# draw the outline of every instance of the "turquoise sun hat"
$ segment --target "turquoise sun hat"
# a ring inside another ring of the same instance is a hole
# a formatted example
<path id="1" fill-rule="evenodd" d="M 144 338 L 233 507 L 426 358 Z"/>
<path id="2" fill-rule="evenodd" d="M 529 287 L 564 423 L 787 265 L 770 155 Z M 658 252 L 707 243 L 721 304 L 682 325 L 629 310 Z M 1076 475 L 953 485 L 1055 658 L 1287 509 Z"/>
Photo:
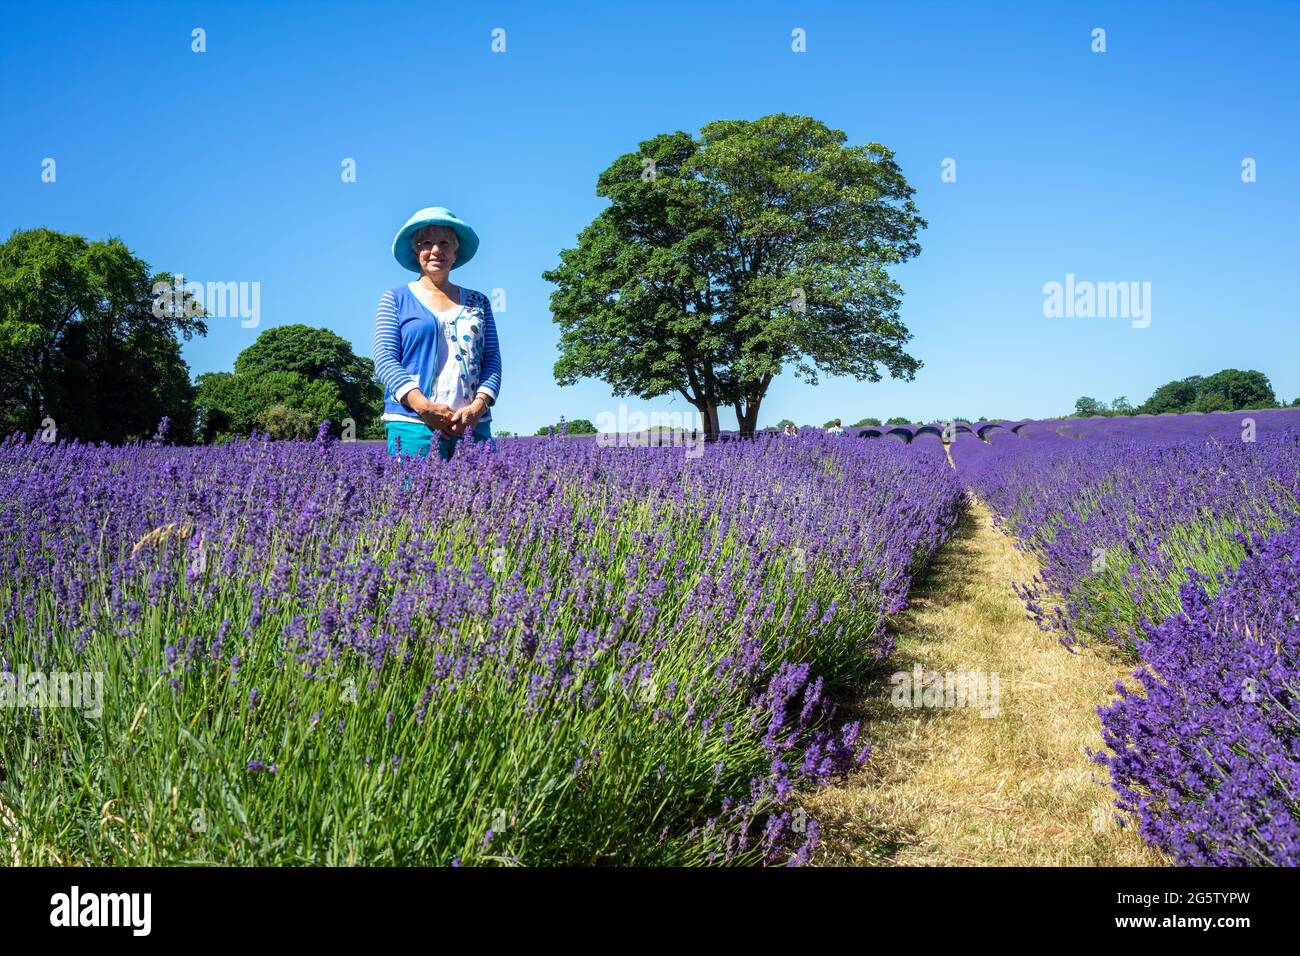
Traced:
<path id="1" fill-rule="evenodd" d="M 394 239 L 392 250 L 395 258 L 406 269 L 417 273 L 421 271 L 416 254 L 411 245 L 411 237 L 425 226 L 445 226 L 454 230 L 459 241 L 456 260 L 451 267 L 453 269 L 463 265 L 473 257 L 479 245 L 479 238 L 470 226 L 458 218 L 448 208 L 435 206 L 422 209 L 410 217 Z"/>

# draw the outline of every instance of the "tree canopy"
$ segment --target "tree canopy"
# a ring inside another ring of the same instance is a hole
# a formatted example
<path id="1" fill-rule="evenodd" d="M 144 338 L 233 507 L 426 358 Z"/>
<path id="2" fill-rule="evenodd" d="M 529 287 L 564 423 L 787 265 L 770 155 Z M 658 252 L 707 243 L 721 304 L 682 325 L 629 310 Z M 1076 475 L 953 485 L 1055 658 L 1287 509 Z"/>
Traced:
<path id="1" fill-rule="evenodd" d="M 170 272 L 155 273 L 118 238 L 92 241 L 80 236 L 42 228 L 14 232 L 0 247 L 0 434 L 36 430 L 47 417 L 53 420 L 59 436 L 92 441 L 120 442 L 152 435 L 163 417 L 170 418 L 169 438 L 188 439 L 194 424 L 193 389 L 177 336 L 187 339 L 207 333 L 202 308 L 188 296 L 180 308 L 155 308 L 154 284 L 173 281 Z"/>
<path id="2" fill-rule="evenodd" d="M 1278 403 L 1274 391 L 1267 377 L 1261 372 L 1254 370 L 1225 369 L 1205 378 L 1201 383 L 1196 401 L 1198 411 L 1233 410 L 1275 407 Z"/>
<path id="3" fill-rule="evenodd" d="M 333 384 L 345 408 L 344 417 L 353 418 L 358 435 L 367 432 L 382 412 L 382 390 L 375 377 L 373 359 L 355 354 L 349 342 L 328 329 L 293 324 L 267 329 L 235 359 L 234 370 L 236 375 L 256 377 L 272 372 L 294 373 L 312 382 L 327 382 Z"/>
<path id="4" fill-rule="evenodd" d="M 198 376 L 196 404 L 201 418 L 199 439 L 205 443 L 218 443 L 237 437 L 247 436 L 256 428 L 276 438 L 312 437 L 322 421 L 328 419 L 336 429 L 349 412 L 336 385 L 323 379 L 310 379 L 296 372 L 269 371 L 259 374 L 220 372 L 205 373 Z"/>
<path id="5" fill-rule="evenodd" d="M 1201 376 L 1191 376 L 1185 379 L 1173 381 L 1158 387 L 1140 408 L 1141 412 L 1155 414 L 1183 412 L 1193 410 L 1204 380 Z"/>
<path id="6" fill-rule="evenodd" d="M 879 381 L 883 372 L 910 379 L 921 364 L 902 349 L 911 336 L 898 317 L 902 289 L 886 269 L 919 253 L 916 232 L 925 226 L 891 151 L 878 143 L 846 147 L 846 135 L 810 117 L 775 114 L 752 121 L 720 120 L 702 127 L 698 141 L 685 132 L 658 135 L 618 158 L 598 177 L 596 193 L 611 202 L 579 235 L 577 248 L 561 250 L 561 264 L 542 276 L 556 285 L 550 307 L 562 334 L 555 376 L 560 385 L 595 376 L 609 383 L 616 394 L 648 398 L 678 393 L 701 412 L 708 438 L 718 435 L 718 407 L 733 406 L 742 435 L 752 433 L 770 381 L 787 366 L 815 385 L 819 372 Z"/>
<path id="7" fill-rule="evenodd" d="M 1093 417 L 1105 414 L 1107 410 L 1105 404 L 1090 396 L 1081 396 L 1075 404 L 1074 416 L 1081 417 Z"/>
<path id="8" fill-rule="evenodd" d="M 1277 407 L 1279 403 L 1268 379 L 1263 373 L 1253 370 L 1224 369 L 1209 376 L 1194 375 L 1162 385 L 1141 405 L 1135 408 L 1122 396 L 1107 404 L 1085 396 L 1076 401 L 1074 416 L 1153 414 L 1225 411 Z"/>
<path id="9" fill-rule="evenodd" d="M 331 331 L 299 324 L 269 328 L 235 358 L 234 372 L 204 373 L 197 378 L 196 405 L 200 416 L 199 439 L 207 444 L 250 434 L 254 428 L 276 438 L 310 438 L 327 418 L 335 435 L 341 432 L 346 419 L 353 419 L 353 437 L 379 437 L 382 391 L 374 378 L 372 359 L 356 356 L 348 342 Z"/>
<path id="10" fill-rule="evenodd" d="M 553 432 L 557 434 L 564 433 L 571 435 L 582 435 L 597 434 L 599 429 L 589 420 L 580 418 L 569 421 L 563 419 L 555 425 L 543 426 L 536 432 L 536 436 L 546 436 Z"/>

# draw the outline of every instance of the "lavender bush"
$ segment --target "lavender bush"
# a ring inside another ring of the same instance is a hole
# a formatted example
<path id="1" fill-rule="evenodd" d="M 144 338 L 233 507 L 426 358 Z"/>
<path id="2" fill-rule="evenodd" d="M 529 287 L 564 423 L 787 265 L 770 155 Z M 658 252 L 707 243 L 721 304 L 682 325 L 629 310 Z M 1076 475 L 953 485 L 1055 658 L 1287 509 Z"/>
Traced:
<path id="1" fill-rule="evenodd" d="M 1087 637 L 1106 637 L 1135 654 L 1143 620 L 1158 621 L 1180 609 L 1179 589 L 1193 570 L 1212 588 L 1219 570 L 1234 566 L 1244 556 L 1239 534 L 1282 530 L 1300 516 L 1300 413 L 1281 410 L 1249 413 L 1258 422 L 1251 441 L 1242 440 L 1241 416 L 1190 416 L 1032 423 L 1021 430 L 1022 438 L 1004 437 L 989 445 L 964 442 L 954 447 L 954 456 L 965 483 L 991 506 L 998 522 L 1041 562 L 1041 574 L 1019 589 L 1032 618 L 1068 643 Z"/>
<path id="2" fill-rule="evenodd" d="M 811 435 L 713 446 L 698 460 L 674 448 L 599 448 L 589 439 L 501 441 L 497 455 L 464 447 L 451 462 L 395 460 L 374 446 L 252 440 L 215 448 L 113 447 L 9 439 L 0 446 L 0 671 L 103 675 L 103 715 L 22 700 L 0 714 L 0 821 L 16 860 L 32 863 L 676 864 L 806 862 L 818 829 L 798 807 L 797 794 L 855 766 L 868 752 L 855 724 L 838 721 L 831 701 L 892 649 L 884 624 L 905 606 L 911 576 L 953 530 L 964 494 L 937 447 L 930 451 Z"/>
<path id="3" fill-rule="evenodd" d="M 1137 818 L 1143 838 L 1178 862 L 1191 865 L 1300 864 L 1300 511 L 1300 414 L 1281 410 L 1240 414 L 1033 423 L 989 445 L 957 444 L 953 452 L 966 483 L 992 505 L 999 522 L 1041 561 L 1042 572 L 1021 590 L 1031 617 L 1069 644 L 1083 636 L 1106 636 L 1140 658 L 1136 689 L 1117 682 L 1118 700 L 1099 710 L 1107 751 L 1094 756 L 1109 768 L 1119 809 Z"/>
<path id="4" fill-rule="evenodd" d="M 1300 865 L 1300 526 L 1270 537 L 1256 538 L 1235 571 L 1226 573 L 1213 599 L 1197 577 L 1182 587 L 1183 610 L 1146 630 L 1139 676 L 1142 695 L 1118 685 L 1120 699 L 1100 711 L 1105 741 L 1111 752 L 1095 756 L 1109 767 L 1119 798 L 1117 806 L 1138 816 L 1143 837 L 1181 863 L 1192 865 Z"/>

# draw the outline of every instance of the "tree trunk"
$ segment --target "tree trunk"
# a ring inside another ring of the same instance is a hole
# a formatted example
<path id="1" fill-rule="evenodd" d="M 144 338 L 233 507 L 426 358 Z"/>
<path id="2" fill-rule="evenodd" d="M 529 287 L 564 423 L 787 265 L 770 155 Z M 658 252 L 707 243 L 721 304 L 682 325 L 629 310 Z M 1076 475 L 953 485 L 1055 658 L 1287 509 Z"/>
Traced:
<path id="1" fill-rule="evenodd" d="M 740 434 L 743 439 L 753 437 L 756 429 L 756 425 L 761 398 L 754 396 L 750 396 L 743 402 L 736 402 L 735 406 Z"/>
<path id="2" fill-rule="evenodd" d="M 699 402 L 696 406 L 704 426 L 704 441 L 709 443 L 718 441 L 720 430 L 716 405 L 706 402 Z"/>

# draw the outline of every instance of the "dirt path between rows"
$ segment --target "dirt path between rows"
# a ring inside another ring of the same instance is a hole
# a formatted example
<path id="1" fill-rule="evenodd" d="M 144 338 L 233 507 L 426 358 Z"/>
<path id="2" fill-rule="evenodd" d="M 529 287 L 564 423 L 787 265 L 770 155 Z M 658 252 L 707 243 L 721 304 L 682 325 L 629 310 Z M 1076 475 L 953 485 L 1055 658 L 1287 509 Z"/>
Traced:
<path id="1" fill-rule="evenodd" d="M 1089 761 L 1084 748 L 1101 746 L 1096 707 L 1112 699 L 1114 680 L 1128 677 L 1133 668 L 1107 649 L 1083 648 L 1073 655 L 1027 620 L 1010 584 L 1031 578 L 1035 565 L 992 525 L 989 509 L 975 500 L 952 540 L 942 549 L 914 592 L 913 605 L 899 623 L 897 650 L 858 709 L 874 751 L 868 764 L 844 784 L 822 789 L 801 801 L 808 814 L 819 821 L 822 841 L 813 862 L 824 865 L 1161 865 L 1162 858 L 1143 844 L 1134 827 L 1117 825 L 1103 768 Z M 991 675 L 997 674 L 996 716 L 986 698 L 976 707 L 897 706 L 891 702 L 891 674 L 913 672 L 917 663 L 925 672 L 975 672 L 992 691 Z"/>

